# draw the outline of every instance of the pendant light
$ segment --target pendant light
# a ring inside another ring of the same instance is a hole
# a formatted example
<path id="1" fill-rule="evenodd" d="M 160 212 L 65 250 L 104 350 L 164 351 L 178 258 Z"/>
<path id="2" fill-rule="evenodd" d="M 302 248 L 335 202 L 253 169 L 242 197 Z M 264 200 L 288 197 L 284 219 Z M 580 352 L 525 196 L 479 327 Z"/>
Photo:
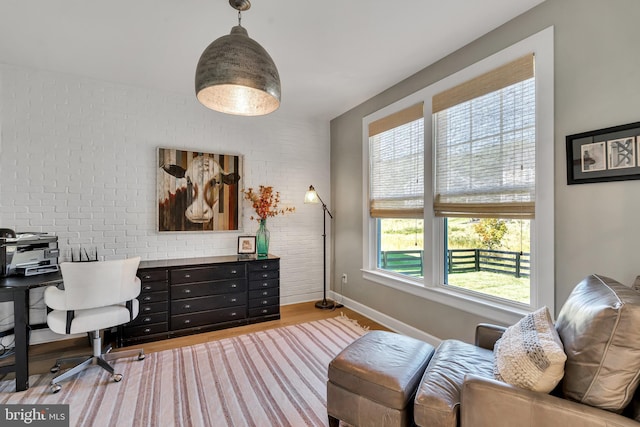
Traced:
<path id="1" fill-rule="evenodd" d="M 248 36 L 247 30 L 241 26 L 241 12 L 249 9 L 251 5 L 249 0 L 229 0 L 229 4 L 238 11 L 238 25 L 233 27 L 229 35 L 222 36 L 210 44 L 201 55 L 196 69 L 195 80 L 195 89 L 197 98 L 205 107 L 225 113 L 248 116 L 266 115 L 274 111 L 280 106 L 281 89 L 279 73 L 271 57 L 263 47 Z"/>

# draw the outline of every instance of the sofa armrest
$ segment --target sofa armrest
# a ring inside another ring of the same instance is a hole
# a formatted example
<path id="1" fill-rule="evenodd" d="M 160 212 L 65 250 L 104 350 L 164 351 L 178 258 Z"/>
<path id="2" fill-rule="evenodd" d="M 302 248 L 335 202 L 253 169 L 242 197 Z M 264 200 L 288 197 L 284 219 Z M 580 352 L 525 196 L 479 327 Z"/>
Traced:
<path id="1" fill-rule="evenodd" d="M 607 411 L 557 397 L 547 394 L 522 389 L 494 380 L 471 375 L 466 375 L 461 394 L 461 427 L 510 427 L 514 426 L 525 427 L 531 426 L 560 427 L 574 426 L 589 427 L 638 427 L 638 423 L 628 418 Z"/>
<path id="2" fill-rule="evenodd" d="M 483 323 L 479 323 L 476 328 L 475 341 L 475 345 L 489 350 L 493 350 L 495 343 L 502 335 L 506 329 L 506 327 L 491 324 Z"/>

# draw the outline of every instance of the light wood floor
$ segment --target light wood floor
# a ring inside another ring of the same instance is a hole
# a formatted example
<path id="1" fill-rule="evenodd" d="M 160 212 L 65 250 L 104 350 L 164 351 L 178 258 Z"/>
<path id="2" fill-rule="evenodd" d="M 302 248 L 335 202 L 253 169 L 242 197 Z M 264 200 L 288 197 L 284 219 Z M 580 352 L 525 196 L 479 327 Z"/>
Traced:
<path id="1" fill-rule="evenodd" d="M 115 351 L 124 350 L 132 348 L 143 348 L 146 353 L 154 352 L 211 341 L 264 330 L 338 316 L 342 313 L 351 319 L 357 320 L 361 326 L 379 330 L 388 330 L 385 327 L 345 307 L 332 310 L 321 310 L 314 307 L 314 302 L 281 306 L 281 318 L 277 320 L 198 334 L 146 343 L 114 350 Z M 47 373 L 57 358 L 88 354 L 92 351 L 87 338 L 80 338 L 35 345 L 31 346 L 29 350 L 29 364 L 30 374 Z M 13 378 L 13 374 L 8 374 L 0 379 L 6 379 Z M 12 363 L 12 357 L 1 363 Z"/>

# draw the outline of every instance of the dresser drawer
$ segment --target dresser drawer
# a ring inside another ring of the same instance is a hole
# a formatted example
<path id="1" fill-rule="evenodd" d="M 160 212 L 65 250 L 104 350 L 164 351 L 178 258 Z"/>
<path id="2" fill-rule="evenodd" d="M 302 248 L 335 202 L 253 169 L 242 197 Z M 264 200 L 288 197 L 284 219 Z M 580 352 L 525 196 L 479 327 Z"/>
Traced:
<path id="1" fill-rule="evenodd" d="M 165 312 L 150 313 L 144 314 L 140 313 L 134 320 L 127 325 L 127 327 L 147 324 L 160 323 L 168 323 L 168 314 L 165 310 Z"/>
<path id="2" fill-rule="evenodd" d="M 253 290 L 249 292 L 249 298 L 252 299 L 259 299 L 268 297 L 279 296 L 279 288 L 275 287 L 276 288 L 273 287 L 269 288 L 265 288 L 258 290 Z"/>
<path id="3" fill-rule="evenodd" d="M 249 309 L 268 306 L 274 305 L 278 305 L 279 303 L 279 297 L 277 296 L 273 296 L 275 297 L 271 297 L 259 299 L 251 299 L 249 302 Z"/>
<path id="4" fill-rule="evenodd" d="M 249 272 L 263 271 L 270 270 L 279 270 L 279 260 L 262 260 L 249 262 L 248 265 Z"/>
<path id="5" fill-rule="evenodd" d="M 163 281 L 159 282 L 146 282 L 142 283 L 141 288 L 141 294 L 150 293 L 148 292 L 168 291 L 168 285 L 167 281 Z"/>
<path id="6" fill-rule="evenodd" d="M 124 332 L 125 337 L 133 337 L 149 335 L 164 332 L 168 332 L 168 322 L 163 322 L 165 323 L 160 323 L 145 325 L 130 327 L 125 327 L 123 332 Z"/>
<path id="7" fill-rule="evenodd" d="M 141 294 L 137 297 L 140 303 L 146 304 L 151 303 L 159 302 L 163 302 L 168 300 L 168 292 L 164 291 L 165 292 L 152 292 Z"/>
<path id="8" fill-rule="evenodd" d="M 171 271 L 171 283 L 174 284 L 198 282 L 246 277 L 244 264 L 223 264 L 213 266 L 192 268 L 176 269 Z"/>
<path id="9" fill-rule="evenodd" d="M 137 275 L 141 280 L 142 283 L 156 281 L 168 281 L 168 270 L 158 269 L 160 270 L 138 270 Z"/>
<path id="10" fill-rule="evenodd" d="M 148 303 L 141 303 L 139 310 L 139 316 L 146 314 L 161 312 L 168 312 L 168 301 L 162 301 L 164 302 Z"/>
<path id="11" fill-rule="evenodd" d="M 275 279 L 279 278 L 279 270 L 263 270 L 265 271 L 261 271 L 251 272 L 249 274 L 249 280 L 262 280 Z"/>
<path id="12" fill-rule="evenodd" d="M 240 279 L 226 280 L 177 285 L 172 285 L 171 290 L 171 298 L 172 300 L 195 297 L 206 296 L 219 294 L 245 292 L 247 287 L 245 278 Z"/>
<path id="13" fill-rule="evenodd" d="M 256 308 L 249 309 L 249 317 L 257 317 L 262 316 L 279 314 L 279 307 L 280 306 L 276 305 L 275 306 L 271 306 Z"/>
<path id="14" fill-rule="evenodd" d="M 235 307 L 209 311 L 172 316 L 170 321 L 171 329 L 174 330 L 183 329 L 231 321 L 245 319 L 246 317 L 246 308 L 244 307 Z"/>
<path id="15" fill-rule="evenodd" d="M 269 280 L 255 281 L 250 281 L 249 284 L 249 290 L 254 290 L 267 288 L 278 287 L 279 283 L 279 279 L 273 279 Z"/>
<path id="16" fill-rule="evenodd" d="M 240 293 L 236 294 L 228 294 L 185 299 L 171 301 L 171 309 L 172 315 L 177 314 L 181 314 L 193 312 L 202 311 L 235 306 L 245 306 L 247 301 L 246 293 Z"/>

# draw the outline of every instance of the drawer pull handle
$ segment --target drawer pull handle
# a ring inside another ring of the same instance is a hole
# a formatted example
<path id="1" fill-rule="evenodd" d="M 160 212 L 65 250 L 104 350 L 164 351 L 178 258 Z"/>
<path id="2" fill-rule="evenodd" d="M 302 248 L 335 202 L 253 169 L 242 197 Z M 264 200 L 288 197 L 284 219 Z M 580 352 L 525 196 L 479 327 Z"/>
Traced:
<path id="1" fill-rule="evenodd" d="M 183 308 L 188 309 L 191 307 L 190 304 L 185 304 L 183 307 Z"/>
<path id="2" fill-rule="evenodd" d="M 190 274 L 186 274 L 185 273 L 184 278 L 190 278 L 191 277 Z"/>
<path id="3" fill-rule="evenodd" d="M 151 276 L 149 275 L 144 275 L 143 278 L 144 279 L 149 280 L 147 279 L 151 279 Z"/>
<path id="4" fill-rule="evenodd" d="M 191 322 L 191 320 L 189 319 L 187 319 L 183 322 L 186 324 L 192 323 Z"/>
<path id="5" fill-rule="evenodd" d="M 268 278 L 269 276 L 269 274 L 267 273 L 263 273 L 262 277 L 264 278 Z"/>
<path id="6" fill-rule="evenodd" d="M 191 290 L 189 289 L 184 289 L 184 290 L 183 292 L 187 294 L 191 293 Z"/>
<path id="7" fill-rule="evenodd" d="M 232 312 L 230 315 L 230 316 L 234 317 L 238 314 L 236 312 Z"/>
<path id="8" fill-rule="evenodd" d="M 231 302 L 236 302 L 237 300 L 237 298 L 233 298 L 232 297 Z"/>
<path id="9" fill-rule="evenodd" d="M 231 284 L 231 288 L 237 288 L 237 284 L 236 283 L 232 283 L 234 284 Z"/>
<path id="10" fill-rule="evenodd" d="M 263 309 L 262 311 L 261 309 L 261 313 L 265 314 L 269 312 L 268 311 L 267 309 Z"/>
<path id="11" fill-rule="evenodd" d="M 263 305 L 267 305 L 268 303 L 268 301 L 267 300 L 263 300 L 262 303 Z"/>
<path id="12" fill-rule="evenodd" d="M 148 296 L 147 296 L 143 298 L 143 301 L 151 301 L 152 297 Z"/>
<path id="13" fill-rule="evenodd" d="M 147 285 L 146 287 L 145 285 L 143 289 L 146 290 L 151 290 L 152 288 L 152 287 Z"/>
<path id="14" fill-rule="evenodd" d="M 151 332 L 151 329 L 150 328 L 146 328 L 145 327 L 144 332 L 147 333 Z"/>
<path id="15" fill-rule="evenodd" d="M 144 318 L 143 322 L 150 322 L 151 320 L 151 318 L 149 317 L 145 317 L 147 318 Z"/>
<path id="16" fill-rule="evenodd" d="M 264 287 L 268 287 L 268 283 L 267 282 L 263 282 L 261 286 Z"/>
<path id="17" fill-rule="evenodd" d="M 149 307 L 144 307 L 143 310 L 144 311 L 146 312 L 151 311 L 151 308 Z"/>
<path id="18" fill-rule="evenodd" d="M 267 291 L 263 291 L 262 295 L 265 296 L 266 296 L 270 293 Z"/>
<path id="19" fill-rule="evenodd" d="M 231 270 L 231 274 L 237 274 L 237 270 L 233 269 L 235 270 Z"/>
<path id="20" fill-rule="evenodd" d="M 262 269 L 268 269 L 269 265 L 268 267 L 268 264 L 263 264 L 262 267 Z"/>

